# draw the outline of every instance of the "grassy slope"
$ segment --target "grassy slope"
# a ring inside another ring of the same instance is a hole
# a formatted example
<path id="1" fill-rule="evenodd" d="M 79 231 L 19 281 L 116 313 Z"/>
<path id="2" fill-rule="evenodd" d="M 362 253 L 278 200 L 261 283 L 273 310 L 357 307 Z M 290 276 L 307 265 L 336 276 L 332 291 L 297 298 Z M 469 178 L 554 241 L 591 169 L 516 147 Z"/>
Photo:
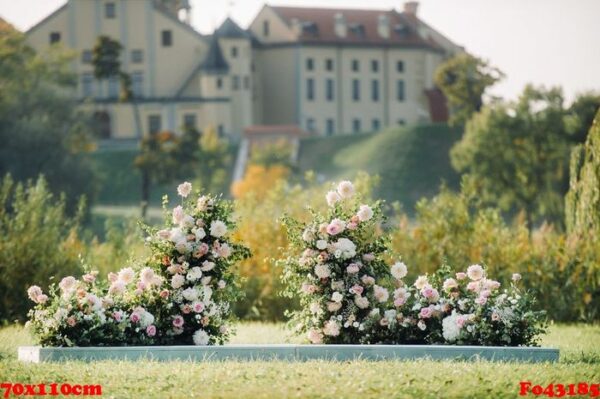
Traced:
<path id="1" fill-rule="evenodd" d="M 433 398 L 478 398 L 482 397 L 511 398 L 518 396 L 519 381 L 531 381 L 537 384 L 562 383 L 566 384 L 582 382 L 597 383 L 600 375 L 600 326 L 553 326 L 543 342 L 544 346 L 558 346 L 561 350 L 561 360 L 556 364 L 544 363 L 540 364 L 473 362 L 396 361 L 374 362 L 362 361 L 340 362 L 313 361 L 305 362 L 224 362 L 202 363 L 172 362 L 163 363 L 149 362 L 98 362 L 89 364 L 78 362 L 38 365 L 22 364 L 15 360 L 16 346 L 31 343 L 21 328 L 10 327 L 0 330 L 0 380 L 20 383 L 65 382 L 73 384 L 102 384 L 104 397 L 133 398 L 183 398 L 207 398 L 211 397 L 234 398 L 310 397 L 315 398 L 347 397 L 374 398 L 410 398 L 414 397 Z M 239 327 L 235 343 L 276 343 L 285 340 L 285 334 L 280 325 L 258 324 L 244 324 Z"/>
<path id="2" fill-rule="evenodd" d="M 436 124 L 389 129 L 376 135 L 346 136 L 331 139 L 327 138 L 305 140 L 301 148 L 299 168 L 303 171 L 311 169 L 328 179 L 351 178 L 360 170 L 379 175 L 381 179 L 381 184 L 375 195 L 390 202 L 399 201 L 404 205 L 406 211 L 411 211 L 416 201 L 425 196 L 429 197 L 437 193 L 440 183 L 444 180 L 450 187 L 458 187 L 459 178 L 450 165 L 449 151 L 452 146 L 461 136 L 461 131 L 443 125 Z"/>

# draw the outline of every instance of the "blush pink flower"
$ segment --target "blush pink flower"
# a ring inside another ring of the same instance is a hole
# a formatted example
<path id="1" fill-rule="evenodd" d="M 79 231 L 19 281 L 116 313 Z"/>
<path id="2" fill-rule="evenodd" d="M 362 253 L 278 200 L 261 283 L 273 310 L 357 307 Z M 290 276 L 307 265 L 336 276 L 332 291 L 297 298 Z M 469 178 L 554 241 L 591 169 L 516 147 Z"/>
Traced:
<path id="1" fill-rule="evenodd" d="M 336 235 L 344 231 L 346 225 L 344 221 L 341 220 L 336 218 L 331 221 L 328 225 L 326 230 L 329 235 Z"/>
<path id="2" fill-rule="evenodd" d="M 467 278 L 467 274 L 463 272 L 460 272 L 456 273 L 456 279 L 459 280 L 463 280 Z"/>
<path id="3" fill-rule="evenodd" d="M 156 327 L 153 325 L 149 325 L 146 329 L 146 334 L 150 337 L 152 337 L 156 335 Z"/>
<path id="4" fill-rule="evenodd" d="M 173 326 L 177 328 L 181 328 L 184 324 L 184 320 L 182 316 L 178 315 L 176 316 L 175 316 L 172 322 Z"/>
<path id="5" fill-rule="evenodd" d="M 132 313 L 130 317 L 130 320 L 134 323 L 136 323 L 140 321 L 140 315 L 137 313 Z"/>
<path id="6" fill-rule="evenodd" d="M 353 286 L 349 289 L 349 292 L 353 294 L 360 295 L 363 293 L 364 289 L 365 288 L 357 284 Z"/>
<path id="7" fill-rule="evenodd" d="M 433 309 L 432 309 L 429 307 L 423 307 L 425 308 L 421 308 L 419 315 L 420 318 L 425 319 L 431 318 L 433 314 Z"/>

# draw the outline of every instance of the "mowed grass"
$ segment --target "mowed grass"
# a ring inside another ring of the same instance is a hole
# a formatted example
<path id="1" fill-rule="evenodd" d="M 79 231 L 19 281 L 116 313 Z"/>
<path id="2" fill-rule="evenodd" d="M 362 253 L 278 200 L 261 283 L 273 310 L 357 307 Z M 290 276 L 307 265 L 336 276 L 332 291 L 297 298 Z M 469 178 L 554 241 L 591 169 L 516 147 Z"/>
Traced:
<path id="1" fill-rule="evenodd" d="M 520 381 L 530 381 L 536 384 L 564 383 L 600 383 L 600 326 L 574 325 L 551 326 L 549 334 L 544 337 L 543 345 L 561 348 L 561 360 L 557 363 L 528 364 L 524 363 L 513 363 L 430 361 L 426 360 L 373 362 L 365 361 L 334 362 L 324 361 L 294 362 L 236 362 L 232 361 L 201 363 L 179 362 L 130 362 L 108 361 L 90 363 L 76 362 L 53 364 L 22 364 L 16 360 L 16 346 L 31 344 L 31 339 L 21 327 L 10 327 L 0 330 L 0 381 L 28 383 L 40 383 L 101 384 L 105 398 L 291 398 L 298 397 L 325 398 L 489 398 L 512 398 L 518 396 Z M 280 324 L 265 324 L 254 323 L 238 325 L 238 334 L 233 343 L 285 343 L 287 333 Z"/>

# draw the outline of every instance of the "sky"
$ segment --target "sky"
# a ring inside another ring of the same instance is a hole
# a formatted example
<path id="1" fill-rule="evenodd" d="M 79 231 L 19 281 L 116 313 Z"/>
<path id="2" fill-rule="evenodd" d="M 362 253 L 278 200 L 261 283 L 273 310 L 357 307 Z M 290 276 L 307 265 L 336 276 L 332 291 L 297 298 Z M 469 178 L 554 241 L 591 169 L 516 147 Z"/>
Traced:
<path id="1" fill-rule="evenodd" d="M 568 102 L 578 93 L 591 90 L 600 91 L 600 0 L 421 0 L 418 12 L 420 18 L 472 53 L 485 59 L 505 73 L 507 77 L 492 89 L 491 94 L 514 100 L 527 83 L 547 86 L 562 86 Z M 203 33 L 209 33 L 229 15 L 243 27 L 247 27 L 266 0 L 190 0 L 193 8 L 192 23 L 196 29 Z M 65 0 L 0 0 L 0 16 L 22 30 L 28 29 L 67 1 Z M 372 8 L 381 9 L 402 8 L 403 0 L 288 0 L 269 0 L 270 5 L 283 5 L 344 8 Z"/>

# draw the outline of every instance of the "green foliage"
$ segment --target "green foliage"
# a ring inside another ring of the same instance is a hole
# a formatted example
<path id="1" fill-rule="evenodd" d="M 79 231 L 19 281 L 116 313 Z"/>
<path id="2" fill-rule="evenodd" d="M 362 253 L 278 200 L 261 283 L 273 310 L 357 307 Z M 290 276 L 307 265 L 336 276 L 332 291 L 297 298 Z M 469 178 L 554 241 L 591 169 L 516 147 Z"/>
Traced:
<path id="1" fill-rule="evenodd" d="M 580 145 L 574 148 L 571 155 L 570 188 L 566 198 L 566 222 L 569 232 L 580 235 L 587 235 L 591 232 L 600 236 L 600 110 L 591 128 L 584 147 Z"/>
<path id="2" fill-rule="evenodd" d="M 252 164 L 264 166 L 268 168 L 275 165 L 281 165 L 289 168 L 293 167 L 291 162 L 293 150 L 292 144 L 285 140 L 280 140 L 273 143 L 255 144 L 251 150 L 250 163 Z"/>
<path id="3" fill-rule="evenodd" d="M 600 93 L 594 92 L 589 92 L 578 95 L 566 111 L 565 122 L 567 130 L 573 142 L 578 143 L 585 143 L 589 130 L 600 107 Z"/>
<path id="4" fill-rule="evenodd" d="M 78 237 L 83 204 L 75 217 L 66 216 L 64 196 L 57 198 L 50 193 L 45 179 L 40 177 L 35 183 L 29 182 L 25 184 L 15 183 L 10 176 L 5 176 L 1 183 L 0 190 L 0 320 L 23 320 L 29 306 L 25 289 L 35 281 L 47 288 L 52 280 L 80 270 L 79 255 L 85 251 L 85 247 Z"/>
<path id="5" fill-rule="evenodd" d="M 233 159 L 229 143 L 224 139 L 220 138 L 214 127 L 210 126 L 203 131 L 200 139 L 199 146 L 196 151 L 196 160 L 193 166 L 196 176 L 195 182 L 204 190 L 208 192 L 225 192 L 229 177 L 228 168 L 233 169 Z"/>
<path id="6" fill-rule="evenodd" d="M 119 42 L 107 36 L 98 36 L 96 43 L 93 48 L 92 63 L 94 66 L 94 76 L 99 80 L 103 80 L 118 76 L 121 71 L 121 66 L 120 57 L 123 47 Z"/>
<path id="7" fill-rule="evenodd" d="M 89 161 L 89 152 L 94 148 L 88 136 L 90 117 L 78 111 L 74 93 L 76 81 L 75 76 L 70 70 L 72 54 L 54 45 L 47 53 L 38 54 L 26 44 L 22 34 L 10 31 L 0 31 L 0 143 L 0 177 L 9 172 L 17 182 L 37 178 L 38 174 L 43 173 L 53 193 L 65 192 L 68 210 L 74 210 L 77 205 L 77 198 L 84 193 L 89 200 L 93 199 L 96 183 Z"/>
<path id="8" fill-rule="evenodd" d="M 465 134 L 462 139 L 451 151 L 452 164 L 458 171 L 470 174 L 477 180 L 482 200 L 498 206 L 505 211 L 525 211 L 530 220 L 550 220 L 559 224 L 562 219 L 563 207 L 563 199 L 566 183 L 569 143 L 569 138 L 565 127 L 564 118 L 563 98 L 560 89 L 545 90 L 528 86 L 516 103 L 496 103 L 484 108 L 467 123 Z"/>
<path id="9" fill-rule="evenodd" d="M 504 285 L 509 284 L 512 273 L 522 273 L 525 287 L 533 292 L 538 300 L 538 307 L 547 311 L 550 318 L 555 320 L 570 321 L 584 320 L 589 321 L 600 319 L 600 242 L 598 234 L 588 234 L 584 237 L 559 233 L 549 225 L 544 224 L 538 230 L 530 230 L 522 214 L 508 225 L 501 216 L 499 209 L 487 206 L 481 201 L 477 189 L 477 182 L 465 178 L 461 193 L 454 193 L 444 188 L 439 195 L 429 200 L 423 199 L 417 206 L 416 220 L 410 222 L 405 215 L 398 219 L 398 229 L 393 232 L 392 249 L 401 255 L 411 271 L 416 269 L 421 273 L 431 273 L 443 264 L 461 264 L 478 263 L 487 265 L 490 275 L 495 276 Z"/>
<path id="10" fill-rule="evenodd" d="M 483 105 L 483 96 L 488 88 L 492 86 L 503 78 L 504 74 L 497 68 L 490 66 L 488 62 L 467 53 L 461 53 L 448 60 L 439 66 L 435 74 L 434 80 L 437 86 L 442 90 L 448 101 L 449 106 L 451 110 L 450 123 L 454 125 L 464 125 L 470 118 L 475 113 L 480 111 Z"/>

